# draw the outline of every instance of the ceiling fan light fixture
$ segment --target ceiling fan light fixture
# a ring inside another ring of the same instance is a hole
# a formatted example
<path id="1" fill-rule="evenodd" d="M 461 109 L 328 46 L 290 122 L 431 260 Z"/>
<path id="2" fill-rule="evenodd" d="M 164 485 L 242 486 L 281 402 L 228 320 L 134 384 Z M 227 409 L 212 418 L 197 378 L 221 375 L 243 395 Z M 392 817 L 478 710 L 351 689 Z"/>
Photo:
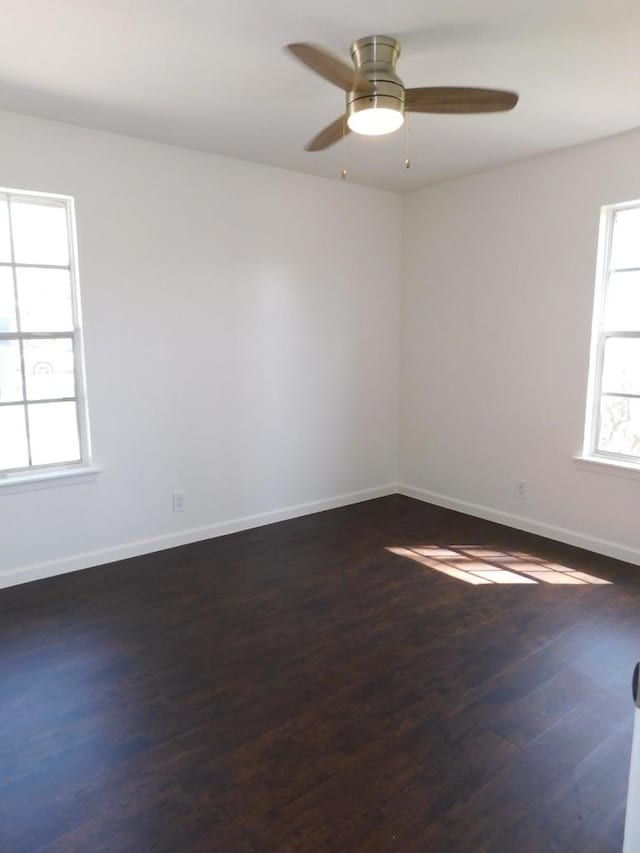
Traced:
<path id="1" fill-rule="evenodd" d="M 374 87 L 373 92 L 359 91 L 356 86 L 347 96 L 347 123 L 350 130 L 356 133 L 371 136 L 390 134 L 398 130 L 404 122 L 404 85 L 396 73 L 395 66 L 400 53 L 400 44 L 396 39 L 386 36 L 368 36 L 353 43 L 351 53 L 356 71 L 367 78 Z"/>
<path id="2" fill-rule="evenodd" d="M 302 63 L 329 82 L 346 92 L 346 111 L 314 136 L 305 147 L 306 151 L 322 151 L 341 140 L 351 131 L 368 136 L 385 135 L 398 130 L 403 125 L 405 110 L 409 113 L 467 114 L 500 112 L 512 110 L 518 102 L 518 94 L 510 91 L 473 87 L 437 86 L 406 88 L 396 72 L 396 64 L 400 54 L 400 42 L 392 36 L 372 35 L 357 40 L 351 47 L 352 67 L 324 49 L 310 42 L 298 42 L 287 45 L 287 49 Z"/>
<path id="3" fill-rule="evenodd" d="M 363 109 L 350 113 L 347 122 L 350 130 L 356 133 L 371 136 L 385 135 L 396 131 L 401 127 L 404 121 L 404 116 L 401 110 L 385 107 L 374 107 Z"/>

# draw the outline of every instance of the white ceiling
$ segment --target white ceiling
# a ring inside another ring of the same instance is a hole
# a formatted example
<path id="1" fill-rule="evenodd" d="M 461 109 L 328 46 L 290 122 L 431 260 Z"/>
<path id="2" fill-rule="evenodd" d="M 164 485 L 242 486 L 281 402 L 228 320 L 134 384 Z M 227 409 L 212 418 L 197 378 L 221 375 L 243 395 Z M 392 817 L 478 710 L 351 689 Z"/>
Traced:
<path id="1" fill-rule="evenodd" d="M 329 177 L 338 177 L 341 166 L 341 145 L 320 153 L 304 153 L 305 141 L 344 110 L 344 94 L 297 63 L 281 49 L 287 42 L 307 40 L 319 43 L 346 57 L 351 40 L 374 32 L 400 37 L 403 47 L 398 69 L 406 85 L 472 85 L 515 89 L 522 99 L 513 113 L 481 116 L 413 116 L 410 125 L 412 169 L 403 170 L 403 132 L 377 139 L 350 136 L 347 145 L 347 165 L 351 181 L 402 191 L 640 126 L 640 3 L 636 0 L 354 0 L 140 0 L 3 0 L 0 33 L 0 108 L 27 113 Z"/>

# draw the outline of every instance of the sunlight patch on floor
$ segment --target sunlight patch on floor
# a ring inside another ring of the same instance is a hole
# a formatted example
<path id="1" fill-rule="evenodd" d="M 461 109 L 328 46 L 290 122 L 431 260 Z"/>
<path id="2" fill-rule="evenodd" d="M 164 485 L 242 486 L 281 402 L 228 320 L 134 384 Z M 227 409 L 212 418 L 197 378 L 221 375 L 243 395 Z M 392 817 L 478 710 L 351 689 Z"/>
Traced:
<path id="1" fill-rule="evenodd" d="M 389 552 L 405 557 L 444 574 L 473 585 L 494 584 L 530 584 L 543 583 L 561 585 L 606 585 L 611 582 L 592 575 L 518 551 L 511 552 L 478 545 L 426 545 L 422 546 L 388 547 Z"/>

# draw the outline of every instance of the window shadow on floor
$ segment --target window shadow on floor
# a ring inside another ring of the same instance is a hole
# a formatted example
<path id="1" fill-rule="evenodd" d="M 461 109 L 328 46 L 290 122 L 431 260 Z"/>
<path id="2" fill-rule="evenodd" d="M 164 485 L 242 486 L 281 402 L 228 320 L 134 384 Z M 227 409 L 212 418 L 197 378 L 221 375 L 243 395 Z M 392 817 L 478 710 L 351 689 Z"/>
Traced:
<path id="1" fill-rule="evenodd" d="M 500 550 L 480 545 L 426 545 L 387 547 L 389 552 L 412 560 L 426 567 L 473 585 L 500 584 L 535 584 L 540 583 L 566 585 L 609 585 L 610 581 L 519 551 Z"/>

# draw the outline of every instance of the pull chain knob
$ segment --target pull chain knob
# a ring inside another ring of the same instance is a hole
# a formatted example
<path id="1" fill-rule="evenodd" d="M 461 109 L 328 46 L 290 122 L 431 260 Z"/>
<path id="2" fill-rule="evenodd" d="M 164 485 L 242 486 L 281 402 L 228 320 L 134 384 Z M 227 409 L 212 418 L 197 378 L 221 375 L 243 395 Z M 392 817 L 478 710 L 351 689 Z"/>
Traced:
<path id="1" fill-rule="evenodd" d="M 404 121 L 405 129 L 405 152 L 404 167 L 407 171 L 411 166 L 410 154 L 409 135 L 409 114 L 405 113 Z"/>

